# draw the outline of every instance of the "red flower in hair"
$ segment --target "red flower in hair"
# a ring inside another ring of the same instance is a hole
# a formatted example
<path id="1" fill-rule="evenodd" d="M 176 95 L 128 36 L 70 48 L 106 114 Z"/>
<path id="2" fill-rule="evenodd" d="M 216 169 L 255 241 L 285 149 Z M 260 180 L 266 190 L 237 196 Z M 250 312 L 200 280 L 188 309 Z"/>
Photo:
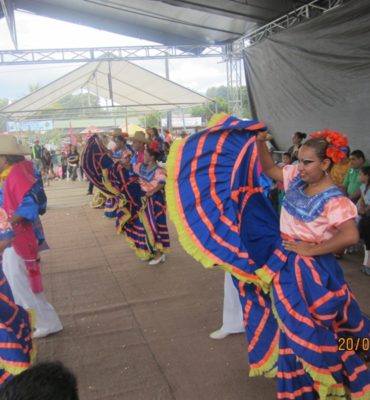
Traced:
<path id="1" fill-rule="evenodd" d="M 155 152 L 160 153 L 160 145 L 159 141 L 153 141 L 149 144 L 149 148 Z"/>
<path id="2" fill-rule="evenodd" d="M 348 139 L 344 135 L 339 132 L 335 131 L 330 131 L 325 128 L 323 132 L 318 132 L 309 136 L 312 139 L 322 139 L 328 141 L 328 147 L 326 152 L 327 157 L 331 159 L 335 164 L 339 163 L 346 158 L 346 154 L 344 148 L 348 148 Z"/>

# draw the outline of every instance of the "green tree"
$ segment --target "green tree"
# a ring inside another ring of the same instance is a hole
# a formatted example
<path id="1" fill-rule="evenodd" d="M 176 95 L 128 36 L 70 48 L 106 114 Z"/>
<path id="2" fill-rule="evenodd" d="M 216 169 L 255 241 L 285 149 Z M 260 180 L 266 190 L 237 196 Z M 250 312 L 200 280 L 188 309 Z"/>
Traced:
<path id="1" fill-rule="evenodd" d="M 228 113 L 228 88 L 225 86 L 221 86 L 217 87 L 213 87 L 209 88 L 206 92 L 206 96 L 214 101 L 214 106 L 211 102 L 203 106 L 197 106 L 192 108 L 191 111 L 192 116 L 202 117 L 203 123 L 207 124 L 213 114 L 217 109 L 217 113 Z M 241 118 L 250 118 L 250 114 L 248 94 L 246 86 L 241 88 L 242 112 Z"/>
<path id="2" fill-rule="evenodd" d="M 151 127 L 155 127 L 160 128 L 161 120 L 161 118 L 165 118 L 166 117 L 166 113 L 156 112 L 155 113 L 147 114 L 146 115 L 139 118 L 140 124 L 142 126 Z"/>
<path id="3" fill-rule="evenodd" d="M 5 115 L 0 115 L 0 130 L 1 132 L 6 131 L 6 121 L 7 119 Z M 0 98 L 0 110 L 5 107 L 9 104 L 9 99 L 5 98 Z"/>

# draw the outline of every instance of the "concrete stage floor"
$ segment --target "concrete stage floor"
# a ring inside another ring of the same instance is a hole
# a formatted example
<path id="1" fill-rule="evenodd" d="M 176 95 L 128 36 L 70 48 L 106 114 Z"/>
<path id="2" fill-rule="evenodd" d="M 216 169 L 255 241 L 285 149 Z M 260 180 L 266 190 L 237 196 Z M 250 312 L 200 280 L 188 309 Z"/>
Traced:
<path id="1" fill-rule="evenodd" d="M 123 237 L 116 235 L 113 221 L 103 217 L 103 211 L 89 208 L 90 196 L 86 196 L 87 183 L 58 181 L 46 188 L 50 207 L 42 220 L 51 249 L 41 254 L 47 299 L 54 305 L 64 324 L 64 330 L 56 335 L 37 340 L 38 360 L 60 360 L 77 374 L 81 400 L 246 400 L 271 400 L 276 398 L 276 380 L 248 377 L 248 363 L 244 335 L 233 335 L 221 341 L 210 340 L 207 335 L 220 326 L 222 317 L 223 285 L 223 273 L 220 269 L 206 270 L 185 253 L 179 244 L 175 230 L 170 223 L 172 249 L 167 262 L 158 266 L 150 266 L 136 258 Z M 369 278 L 359 272 L 361 255 L 345 256 L 342 263 L 346 276 L 365 313 L 369 313 L 370 303 Z"/>

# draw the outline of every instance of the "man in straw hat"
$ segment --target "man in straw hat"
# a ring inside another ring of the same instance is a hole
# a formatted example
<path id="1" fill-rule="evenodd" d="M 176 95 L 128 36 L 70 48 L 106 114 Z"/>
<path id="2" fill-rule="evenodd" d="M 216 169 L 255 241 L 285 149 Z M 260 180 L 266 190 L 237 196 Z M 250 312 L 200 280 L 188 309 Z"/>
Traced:
<path id="1" fill-rule="evenodd" d="M 132 146 L 135 153 L 131 160 L 131 164 L 143 163 L 144 161 L 144 155 L 145 145 L 150 143 L 150 140 L 147 139 L 144 132 L 142 131 L 136 131 L 133 137 L 131 138 L 132 142 Z"/>
<path id="2" fill-rule="evenodd" d="M 38 255 L 38 240 L 34 228 L 34 224 L 38 219 L 41 208 L 43 189 L 39 181 L 35 176 L 35 170 L 32 162 L 25 160 L 24 156 L 31 153 L 27 147 L 17 143 L 15 137 L 5 136 L 0 136 L 0 208 L 4 209 L 7 214 L 15 234 L 11 247 L 6 248 L 3 254 L 3 271 L 8 281 L 14 296 L 15 303 L 27 309 L 33 309 L 36 314 L 36 330 L 33 337 L 42 337 L 61 330 L 62 325 L 54 309 L 47 301 L 43 292 L 43 286 Z"/>

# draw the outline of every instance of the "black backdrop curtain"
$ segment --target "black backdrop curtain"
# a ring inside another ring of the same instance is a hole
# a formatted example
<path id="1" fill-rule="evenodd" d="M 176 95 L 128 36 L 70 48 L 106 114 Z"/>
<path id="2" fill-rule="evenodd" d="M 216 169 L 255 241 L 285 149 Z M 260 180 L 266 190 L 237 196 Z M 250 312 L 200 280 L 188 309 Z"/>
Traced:
<path id="1" fill-rule="evenodd" d="M 288 30 L 276 34 L 258 44 L 246 49 L 244 63 L 254 117 L 267 124 L 280 149 L 287 149 L 291 144 L 291 136 L 296 131 L 311 133 L 324 128 L 338 130 L 346 134 L 350 141 L 351 149 L 362 149 L 370 160 L 370 0 L 352 0 L 344 5 Z"/>

